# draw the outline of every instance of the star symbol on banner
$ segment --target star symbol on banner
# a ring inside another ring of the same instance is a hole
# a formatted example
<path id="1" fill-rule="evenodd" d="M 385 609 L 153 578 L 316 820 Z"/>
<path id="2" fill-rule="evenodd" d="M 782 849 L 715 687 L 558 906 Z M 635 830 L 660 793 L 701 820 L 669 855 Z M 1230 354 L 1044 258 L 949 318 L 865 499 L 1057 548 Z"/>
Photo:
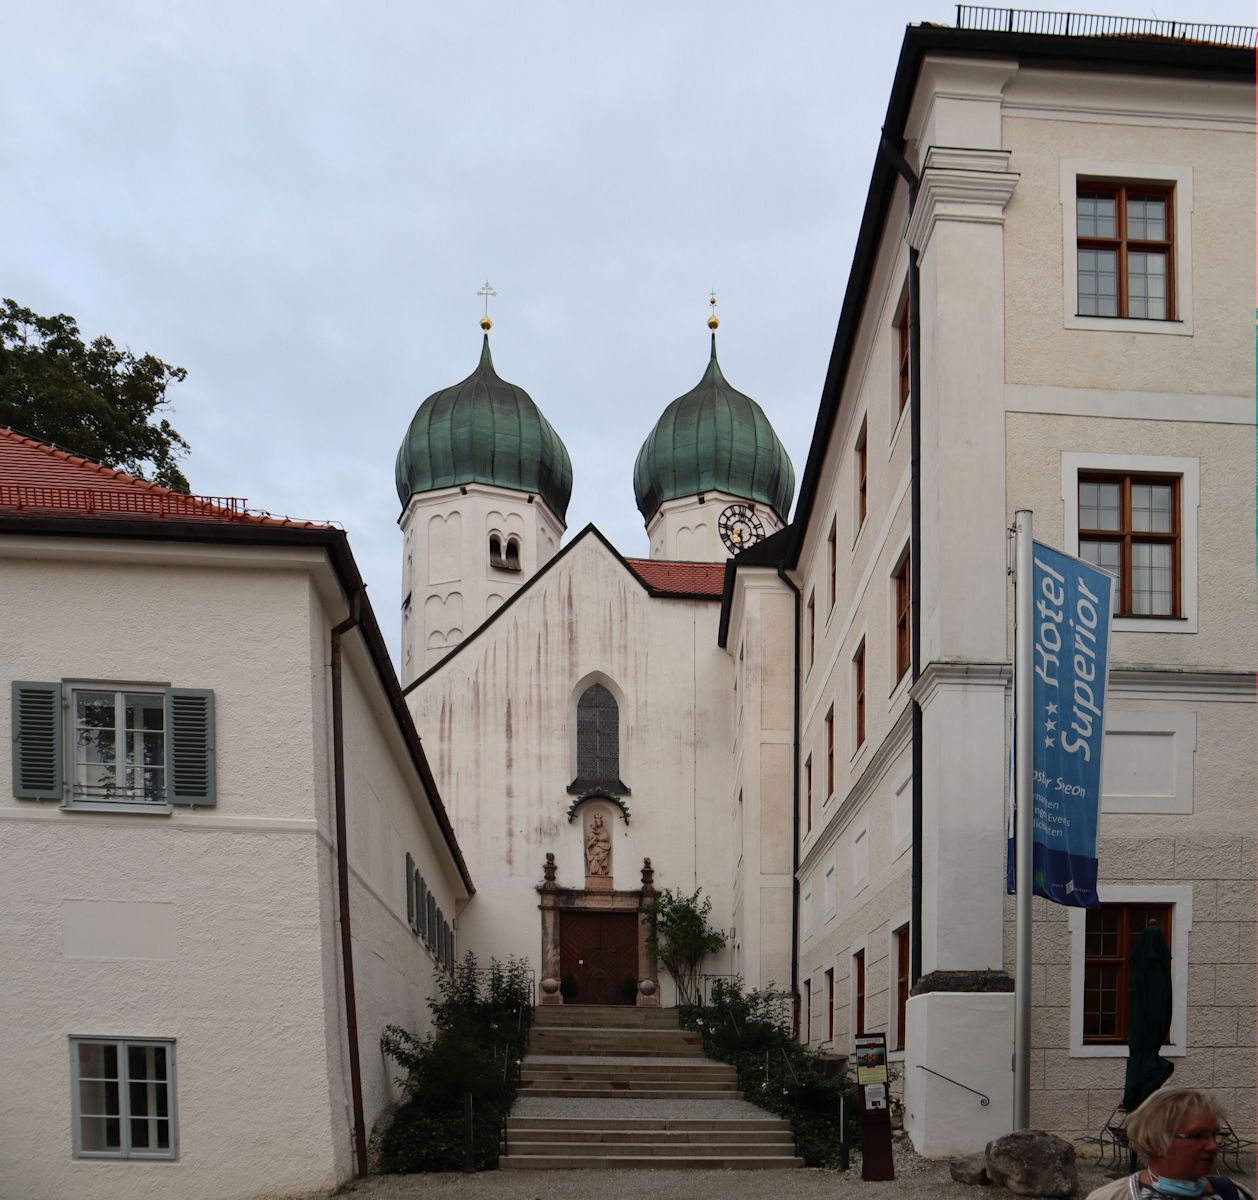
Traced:
<path id="1" fill-rule="evenodd" d="M 1049 736 L 1045 736 L 1045 748 L 1052 748 L 1055 743 L 1055 739 Z"/>
<path id="2" fill-rule="evenodd" d="M 1049 702 L 1046 706 L 1047 711 L 1050 716 L 1056 713 L 1058 707 L 1055 703 Z"/>
<path id="3" fill-rule="evenodd" d="M 1056 729 L 1056 722 L 1051 720 L 1046 720 L 1046 729 L 1050 731 Z"/>

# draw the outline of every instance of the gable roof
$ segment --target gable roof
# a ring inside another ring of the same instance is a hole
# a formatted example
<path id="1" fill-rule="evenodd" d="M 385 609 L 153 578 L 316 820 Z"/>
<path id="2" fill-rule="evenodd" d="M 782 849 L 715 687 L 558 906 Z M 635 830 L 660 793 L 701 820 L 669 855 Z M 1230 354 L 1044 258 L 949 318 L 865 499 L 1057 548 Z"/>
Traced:
<path id="1" fill-rule="evenodd" d="M 188 495 L 103 465 L 0 425 L 0 509 L 34 513 L 57 513 L 94 518 L 155 519 L 310 528 L 322 527 L 319 523 L 295 521 L 248 510 L 245 499 Z"/>
<path id="2" fill-rule="evenodd" d="M 403 695 L 408 694 L 456 657 L 543 579 L 584 540 L 591 537 L 598 541 L 652 598 L 704 601 L 721 600 L 725 565 L 691 562 L 627 559 L 616 549 L 597 527 L 590 523 L 577 533 L 569 543 L 565 546 L 448 653 L 403 688 Z"/>

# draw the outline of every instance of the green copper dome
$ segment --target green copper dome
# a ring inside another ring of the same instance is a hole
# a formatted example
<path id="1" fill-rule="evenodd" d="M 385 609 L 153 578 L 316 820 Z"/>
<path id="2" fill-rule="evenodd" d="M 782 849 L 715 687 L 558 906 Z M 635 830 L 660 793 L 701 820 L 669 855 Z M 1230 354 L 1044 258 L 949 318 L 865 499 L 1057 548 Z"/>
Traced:
<path id="1" fill-rule="evenodd" d="M 729 385 L 718 366 L 714 333 L 710 361 L 700 384 L 668 405 L 640 450 L 635 464 L 634 481 L 637 506 L 648 523 L 666 501 L 716 490 L 771 506 L 785 523 L 794 492 L 794 472 L 787 453 L 758 403 Z"/>
<path id="2" fill-rule="evenodd" d="M 414 493 L 473 483 L 481 483 L 540 495 L 563 522 L 572 490 L 571 462 L 565 446 L 528 394 L 521 388 L 500 378 L 493 367 L 486 333 L 479 365 L 464 381 L 430 395 L 416 411 L 398 452 L 395 472 L 398 495 L 404 507 Z"/>

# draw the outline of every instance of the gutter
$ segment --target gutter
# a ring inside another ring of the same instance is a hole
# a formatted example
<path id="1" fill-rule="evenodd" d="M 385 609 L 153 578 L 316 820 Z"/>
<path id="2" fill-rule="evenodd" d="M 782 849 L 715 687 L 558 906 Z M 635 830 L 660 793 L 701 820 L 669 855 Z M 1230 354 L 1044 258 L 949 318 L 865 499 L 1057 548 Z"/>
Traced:
<path id="1" fill-rule="evenodd" d="M 339 920 L 346 1030 L 349 1054 L 356 1176 L 363 1179 L 368 1173 L 367 1146 L 364 1115 L 351 930 L 345 782 L 341 638 L 359 625 L 363 593 L 360 589 L 352 594 L 347 618 L 333 627 L 330 636 L 334 775 L 334 792 Z"/>
<path id="2" fill-rule="evenodd" d="M 915 685 L 920 675 L 921 651 L 921 378 L 919 254 L 917 248 L 910 244 L 908 284 L 910 463 L 910 666 L 911 684 Z M 915 986 L 922 974 L 923 842 L 923 715 L 915 686 L 911 690 L 911 747 L 912 769 L 910 965 L 910 986 Z M 905 181 L 908 187 L 910 218 L 916 204 L 920 179 L 884 128 L 878 153 Z"/>

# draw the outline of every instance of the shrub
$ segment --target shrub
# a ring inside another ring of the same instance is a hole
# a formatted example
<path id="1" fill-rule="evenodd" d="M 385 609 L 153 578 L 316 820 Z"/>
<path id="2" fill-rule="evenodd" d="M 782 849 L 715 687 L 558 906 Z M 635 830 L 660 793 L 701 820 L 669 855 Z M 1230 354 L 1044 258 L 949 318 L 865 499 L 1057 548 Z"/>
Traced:
<path id="1" fill-rule="evenodd" d="M 465 1093 L 473 1095 L 475 1163 L 480 1170 L 497 1167 L 501 1127 L 514 1098 L 518 1080 L 517 1062 L 525 1052 L 532 1015 L 532 986 L 527 962 L 510 958 L 505 964 L 492 959 L 488 970 L 481 970 L 470 951 L 449 974 L 438 977 L 439 996 L 428 1000 L 436 1033 L 420 1038 L 397 1026 L 388 1026 L 381 1039 L 381 1049 L 407 1072 L 401 1081 L 407 1095 L 381 1141 L 380 1170 L 387 1173 L 457 1170 L 463 1166 L 463 1117 Z"/>
<path id="2" fill-rule="evenodd" d="M 688 896 L 668 888 L 646 908 L 648 931 L 645 948 L 647 955 L 663 964 L 673 978 L 680 1006 L 694 1005 L 700 1001 L 698 971 L 704 957 L 725 948 L 727 936 L 721 931 L 711 929 L 707 922 L 712 906 L 711 897 L 700 900 L 702 888 Z"/>
<path id="3" fill-rule="evenodd" d="M 682 1024 L 701 1033 L 705 1054 L 736 1066 L 740 1086 L 749 1102 L 790 1120 L 799 1153 L 808 1166 L 838 1166 L 840 1138 L 840 1097 L 845 1099 L 849 1146 L 859 1142 L 858 1099 L 854 1084 L 844 1075 L 833 1073 L 833 1062 L 793 1040 L 790 1031 L 790 998 L 776 990 L 743 992 L 741 980 L 715 980 L 709 1004 L 683 1009 Z"/>

